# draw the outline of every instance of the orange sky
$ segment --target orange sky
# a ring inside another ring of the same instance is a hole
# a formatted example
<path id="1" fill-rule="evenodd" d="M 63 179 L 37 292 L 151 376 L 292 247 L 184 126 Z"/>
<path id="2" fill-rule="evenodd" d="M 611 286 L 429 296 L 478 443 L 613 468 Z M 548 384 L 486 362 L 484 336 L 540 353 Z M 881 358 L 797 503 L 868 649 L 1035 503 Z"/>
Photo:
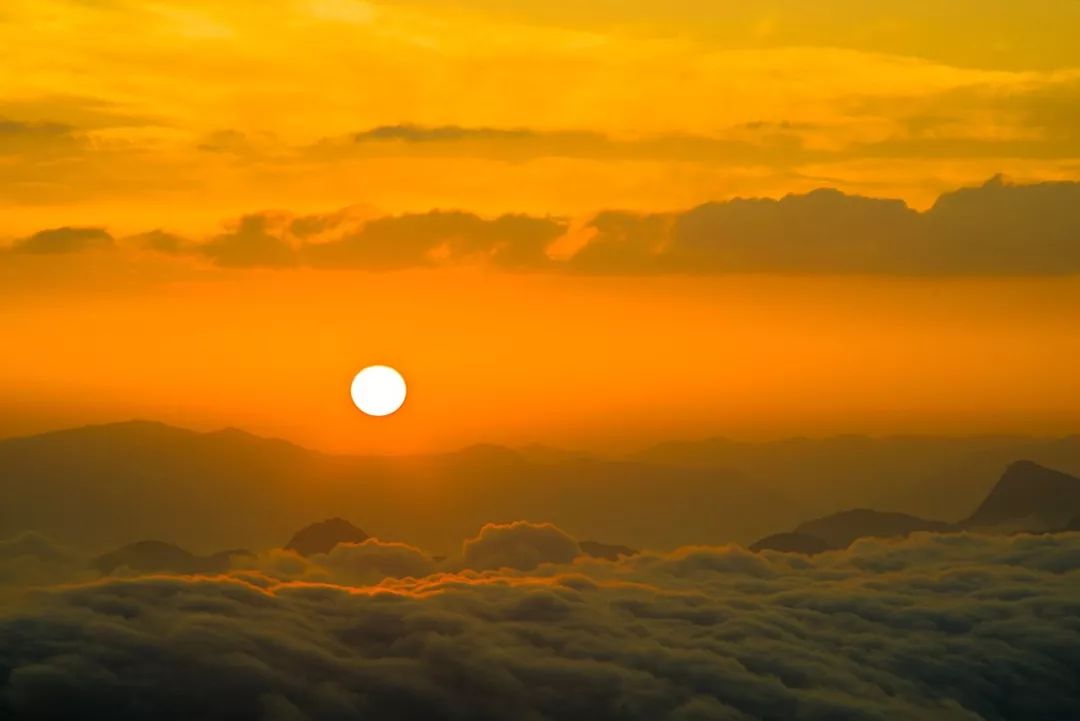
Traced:
<path id="1" fill-rule="evenodd" d="M 474 269 L 405 271 L 378 275 L 361 271 L 235 271 L 230 275 L 147 280 L 149 272 L 117 284 L 113 267 L 90 273 L 78 262 L 81 278 L 55 279 L 4 299 L 5 371 L 0 389 L 8 407 L 0 432 L 8 434 L 78 423 L 142 417 L 207 429 L 232 425 L 337 451 L 398 452 L 451 448 L 480 441 L 516 444 L 531 442 L 623 449 L 665 438 L 722 434 L 745 438 L 797 434 L 932 432 L 1066 433 L 1080 422 L 1080 383 L 1073 363 L 1080 349 L 1080 283 L 1075 279 L 883 279 L 876 277 L 603 278 L 501 273 Z M 382 420 L 363 417 L 350 404 L 347 387 L 354 371 L 373 362 L 398 366 L 410 383 L 410 397 L 400 413 Z"/>
<path id="2" fill-rule="evenodd" d="M 339 451 L 396 452 L 448 448 L 481 441 L 626 448 L 671 437 L 914 432 L 1067 433 L 1080 427 L 1080 382 L 1071 362 L 1080 350 L 1076 196 L 1080 174 L 1080 53 L 1071 31 L 1080 21 L 1078 3 L 954 2 L 854 2 L 628 2 L 273 0 L 268 2 L 8 0 L 0 18 L 0 306 L 4 367 L 0 380 L 0 435 L 140 416 L 201 428 L 233 425 Z M 358 368 L 377 361 L 400 367 L 411 385 L 407 407 L 387 420 L 364 419 L 348 404 L 348 381 Z M 691 211 L 703 202 L 804 193 L 823 187 L 841 191 L 772 205 L 732 204 Z M 964 186 L 982 190 L 938 198 Z"/>

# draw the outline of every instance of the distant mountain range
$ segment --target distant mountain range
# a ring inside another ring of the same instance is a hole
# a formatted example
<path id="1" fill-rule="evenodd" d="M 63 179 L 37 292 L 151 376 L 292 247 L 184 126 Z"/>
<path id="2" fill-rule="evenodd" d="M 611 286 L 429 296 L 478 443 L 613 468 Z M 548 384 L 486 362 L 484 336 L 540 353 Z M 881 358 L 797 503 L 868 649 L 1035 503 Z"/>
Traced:
<path id="1" fill-rule="evenodd" d="M 356 519 L 375 537 L 408 541 L 435 552 L 450 552 L 487 521 L 551 520 L 577 537 L 621 540 L 637 547 L 666 548 L 695 543 L 747 542 L 811 516 L 822 516 L 839 508 L 882 507 L 918 517 L 961 518 L 971 510 L 971 499 L 987 495 L 1002 467 L 1019 457 L 1080 474 L 1080 437 L 1033 439 L 1004 437 L 946 438 L 917 437 L 800 439 L 756 444 L 717 440 L 666 444 L 621 460 L 540 447 L 517 449 L 478 445 L 455 453 L 406 457 L 333 456 L 234 429 L 202 434 L 153 422 L 130 422 L 73 429 L 0 441 L 0 538 L 32 529 L 88 549 L 114 548 L 135 538 L 159 538 L 204 551 L 222 548 L 276 546 L 311 519 L 341 516 Z"/>
<path id="2" fill-rule="evenodd" d="M 631 456 L 636 460 L 662 465 L 722 470 L 753 483 L 764 484 L 818 516 L 843 508 L 886 508 L 917 516 L 958 520 L 971 512 L 972 499 L 986 496 L 1006 466 L 1021 458 L 1074 475 L 1080 475 L 1080 434 L 1051 439 L 994 435 L 959 437 L 908 435 L 879 438 L 849 435 L 819 439 L 795 438 L 755 443 L 716 438 L 699 441 L 676 441 L 664 443 Z"/>
<path id="3" fill-rule="evenodd" d="M 58 431 L 29 437 L 0 440 L 0 484 L 5 492 L 0 508 L 0 539 L 31 529 L 90 550 L 110 549 L 138 538 L 160 538 L 203 553 L 231 547 L 274 547 L 312 519 L 339 516 L 359 520 L 366 531 L 384 540 L 406 540 L 438 554 L 453 552 L 485 523 L 519 520 L 550 520 L 578 537 L 626 540 L 636 545 L 662 548 L 704 541 L 754 537 L 779 523 L 793 522 L 803 511 L 767 488 L 745 483 L 721 470 L 656 466 L 642 461 L 601 459 L 532 448 L 523 453 L 496 446 L 474 446 L 455 453 L 405 457 L 332 456 L 236 430 L 200 433 L 151 422 L 130 422 Z"/>
<path id="4" fill-rule="evenodd" d="M 857 539 L 867 537 L 889 538 L 906 536 L 919 531 L 946 533 L 968 530 L 984 532 L 1048 532 L 1080 530 L 1080 479 L 1026 460 L 1011 463 L 985 499 L 970 516 L 956 523 L 928 520 L 902 513 L 857 509 L 840 512 L 799 524 L 794 530 L 765 537 L 751 545 L 752 550 L 773 550 L 814 554 L 828 550 L 845 548 Z"/>

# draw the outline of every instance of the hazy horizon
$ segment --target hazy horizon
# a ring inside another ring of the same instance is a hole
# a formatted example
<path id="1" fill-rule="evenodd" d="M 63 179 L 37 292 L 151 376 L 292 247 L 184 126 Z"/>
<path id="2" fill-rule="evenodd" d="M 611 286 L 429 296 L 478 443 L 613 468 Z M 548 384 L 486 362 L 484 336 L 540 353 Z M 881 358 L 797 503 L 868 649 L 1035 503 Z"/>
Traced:
<path id="1" fill-rule="evenodd" d="M 720 434 L 685 437 L 657 437 L 632 446 L 591 448 L 583 446 L 556 446 L 537 440 L 528 440 L 515 444 L 504 444 L 482 439 L 462 445 L 419 451 L 380 454 L 355 452 L 348 449 L 333 450 L 305 444 L 296 439 L 283 436 L 264 435 L 236 425 L 183 426 L 148 417 L 127 418 L 33 428 L 22 432 L 0 435 L 0 441 L 102 426 L 119 426 L 144 424 L 161 425 L 201 434 L 225 433 L 234 431 L 273 441 L 281 441 L 323 454 L 347 456 L 380 456 L 389 458 L 416 455 L 444 455 L 476 448 L 493 447 L 515 451 L 548 450 L 567 454 L 617 458 L 630 457 L 664 446 L 702 444 L 714 442 L 744 445 L 764 445 L 806 441 L 817 442 L 852 440 L 882 441 L 893 440 L 952 440 L 957 441 L 991 439 L 1041 440 L 1065 440 L 1080 436 L 1080 431 L 1057 434 L 1038 434 L 1015 432 L 954 433 L 908 432 L 873 434 L 854 432 L 839 432 L 821 435 L 805 434 L 742 437 Z"/>

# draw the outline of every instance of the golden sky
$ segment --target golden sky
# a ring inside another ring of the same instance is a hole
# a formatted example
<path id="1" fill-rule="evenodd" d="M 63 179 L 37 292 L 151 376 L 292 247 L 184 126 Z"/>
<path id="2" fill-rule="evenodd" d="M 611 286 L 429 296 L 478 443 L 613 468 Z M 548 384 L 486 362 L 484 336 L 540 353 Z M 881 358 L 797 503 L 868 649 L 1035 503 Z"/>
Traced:
<path id="1" fill-rule="evenodd" d="M 1065 433 L 1080 422 L 1080 385 L 1069 361 L 1080 351 L 1080 224 L 1076 180 L 1080 178 L 1080 5 L 1072 0 L 905 2 L 552 1 L 170 0 L 5 0 L 0 15 L 0 247 L 0 318 L 4 327 L 3 434 L 139 415 L 200 427 L 236 425 L 328 448 L 372 452 L 445 448 L 476 441 L 622 446 L 673 436 L 998 431 Z M 400 415 L 380 422 L 358 417 L 345 392 L 352 372 L 370 362 L 393 362 L 410 379 L 411 397 Z"/>
<path id="2" fill-rule="evenodd" d="M 0 11 L 1 187 L 5 233 L 23 234 L 57 224 L 102 224 L 130 233 L 153 227 L 209 231 L 224 218 L 271 207 L 311 213 L 355 204 L 381 213 L 451 207 L 483 212 L 584 213 L 602 208 L 673 209 L 738 195 L 775 195 L 822 185 L 900 197 L 927 206 L 940 192 L 1002 172 L 1021 179 L 1076 178 L 1078 142 L 1075 119 L 1080 108 L 1080 51 L 1073 38 L 1080 10 L 1073 0 L 932 3 L 913 0 L 743 3 L 724 0 L 543 2 L 500 0 L 478 2 L 319 0 L 237 1 L 7 0 Z M 362 134 L 394 126 L 465 131 L 382 141 Z"/>

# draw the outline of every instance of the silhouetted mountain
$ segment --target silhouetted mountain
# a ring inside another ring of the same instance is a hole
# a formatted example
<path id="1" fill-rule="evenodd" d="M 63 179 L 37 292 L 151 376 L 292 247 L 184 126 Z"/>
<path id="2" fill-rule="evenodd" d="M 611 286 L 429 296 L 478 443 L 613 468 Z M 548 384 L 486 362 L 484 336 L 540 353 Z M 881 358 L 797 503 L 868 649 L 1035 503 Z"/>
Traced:
<path id="1" fill-rule="evenodd" d="M 830 545 L 821 539 L 804 533 L 786 532 L 771 535 L 759 540 L 749 547 L 752 551 L 772 550 L 790 553 L 799 553 L 812 555 L 833 549 Z"/>
<path id="2" fill-rule="evenodd" d="M 714 456 L 731 464 L 675 462 L 670 452 L 664 460 L 616 460 L 479 445 L 455 453 L 401 457 L 333 456 L 236 430 L 200 433 L 147 422 L 132 422 L 60 431 L 31 437 L 0 440 L 0 477 L 6 494 L 0 503 L 0 538 L 35 529 L 62 542 L 92 549 L 110 548 L 137 538 L 168 538 L 198 553 L 236 546 L 273 547 L 313 518 L 363 517 L 366 531 L 377 537 L 402 538 L 439 554 L 456 552 L 461 541 L 487 522 L 544 517 L 578 538 L 626 538 L 636 546 L 663 549 L 685 544 L 747 542 L 837 508 L 879 505 L 929 517 L 960 517 L 993 485 L 998 469 L 984 470 L 983 451 L 992 459 L 1019 443 L 1046 456 L 1061 456 L 1080 469 L 1078 437 L 1053 441 L 1026 439 L 890 439 L 842 438 L 755 444 L 719 443 L 726 450 Z"/>
<path id="3" fill-rule="evenodd" d="M 878 438 L 850 435 L 818 439 L 796 438 L 758 443 L 740 442 L 721 438 L 663 443 L 633 456 L 637 460 L 674 467 L 715 469 L 771 489 L 803 508 L 804 518 L 828 513 L 838 508 L 887 508 L 921 517 L 959 519 L 971 513 L 972 499 L 985 497 L 997 480 L 1003 467 L 1020 457 L 1080 476 L 1080 434 L 1050 439 L 1004 436 L 943 437 L 923 436 L 897 436 Z"/>
<path id="4" fill-rule="evenodd" d="M 283 441 L 260 438 L 234 429 L 204 434 L 153 422 L 137 421 L 73 429 L 0 441 L 0 473 L 5 493 L 0 506 L 0 537 L 26 530 L 37 530 L 63 541 L 92 549 L 118 545 L 134 538 L 172 537 L 190 548 L 211 549 L 254 543 L 266 547 L 298 525 L 300 519 L 327 515 L 318 501 L 310 500 L 300 491 L 309 476 L 317 476 L 328 458 Z"/>
<path id="5" fill-rule="evenodd" d="M 616 560 L 620 557 L 637 555 L 640 551 L 626 546 L 614 544 L 607 544 L 594 541 L 585 540 L 578 543 L 579 547 L 583 553 L 589 556 L 609 560 Z"/>
<path id="6" fill-rule="evenodd" d="M 142 573 L 156 573 L 203 574 L 222 573 L 230 569 L 233 557 L 251 555 L 249 551 L 238 549 L 219 552 L 208 556 L 199 556 L 171 543 L 154 540 L 144 540 L 127 545 L 97 557 L 92 564 L 100 573 L 109 574 L 120 568 L 125 568 Z"/>
<path id="7" fill-rule="evenodd" d="M 774 534 L 761 539 L 750 546 L 751 550 L 772 550 L 810 554 L 845 548 L 859 538 L 870 537 L 888 538 L 903 537 L 919 531 L 944 533 L 958 530 L 957 526 L 945 522 L 928 520 L 902 513 L 877 511 L 869 509 L 853 509 L 832 514 L 799 524 L 793 531 Z"/>
<path id="8" fill-rule="evenodd" d="M 1080 512 L 1080 479 L 1065 473 L 1045 467 L 1029 460 L 1022 460 L 1011 464 L 987 497 L 972 515 L 962 522 L 965 527 L 974 528 L 1000 526 L 1004 524 L 1028 524 L 1032 531 L 1064 527 Z"/>
<path id="9" fill-rule="evenodd" d="M 516 453 L 526 460 L 535 463 L 562 463 L 587 460 L 591 457 L 587 452 L 567 450 L 539 444 L 531 444 L 515 449 Z"/>
<path id="10" fill-rule="evenodd" d="M 0 503 L 0 538 L 32 529 L 91 550 L 114 547 L 136 538 L 168 538 L 198 553 L 235 546 L 274 547 L 313 518 L 363 517 L 366 531 L 377 537 L 406 539 L 437 554 L 456 553 L 461 541 L 487 522 L 543 517 L 576 536 L 627 538 L 650 548 L 750 539 L 777 525 L 795 523 L 803 511 L 768 488 L 713 469 L 680 469 L 640 462 L 575 457 L 560 461 L 551 454 L 542 462 L 532 462 L 521 453 L 497 446 L 475 446 L 456 453 L 402 457 L 333 456 L 234 430 L 200 433 L 147 422 L 131 422 L 69 430 L 0 441 L 0 474 L 6 494 Z"/>
<path id="11" fill-rule="evenodd" d="M 946 532 L 956 530 L 955 526 L 948 523 L 923 519 L 903 513 L 874 511 L 869 509 L 853 509 L 836 513 L 799 524 L 792 532 L 775 534 L 761 539 L 750 546 L 751 551 L 765 549 L 812 554 L 828 550 L 845 548 L 858 538 L 869 537 L 889 538 L 906 536 L 917 531 Z"/>
<path id="12" fill-rule="evenodd" d="M 749 546 L 753 550 L 770 549 L 815 554 L 814 538 L 829 549 L 844 548 L 860 537 L 901 537 L 920 531 L 944 533 L 969 529 L 978 530 L 1055 532 L 1080 530 L 1080 479 L 1029 461 L 1018 461 L 1010 464 L 990 493 L 971 516 L 957 524 L 928 520 L 901 513 L 882 512 L 866 509 L 847 510 L 800 524 L 790 533 L 780 533 L 762 539 Z"/>
<path id="13" fill-rule="evenodd" d="M 880 537 L 885 538 L 902 537 L 918 531 L 939 532 L 948 532 L 956 528 L 951 524 L 939 521 L 927 520 L 903 513 L 878 511 L 867 509 L 852 509 L 802 523 L 794 529 L 794 533 L 819 538 L 831 548 L 845 548 L 858 538 L 869 537 Z"/>
<path id="14" fill-rule="evenodd" d="M 304 556 L 309 556 L 314 554 L 327 553 L 340 543 L 361 543 L 369 538 L 369 535 L 346 520 L 336 517 L 309 525 L 294 534 L 285 547 Z"/>

